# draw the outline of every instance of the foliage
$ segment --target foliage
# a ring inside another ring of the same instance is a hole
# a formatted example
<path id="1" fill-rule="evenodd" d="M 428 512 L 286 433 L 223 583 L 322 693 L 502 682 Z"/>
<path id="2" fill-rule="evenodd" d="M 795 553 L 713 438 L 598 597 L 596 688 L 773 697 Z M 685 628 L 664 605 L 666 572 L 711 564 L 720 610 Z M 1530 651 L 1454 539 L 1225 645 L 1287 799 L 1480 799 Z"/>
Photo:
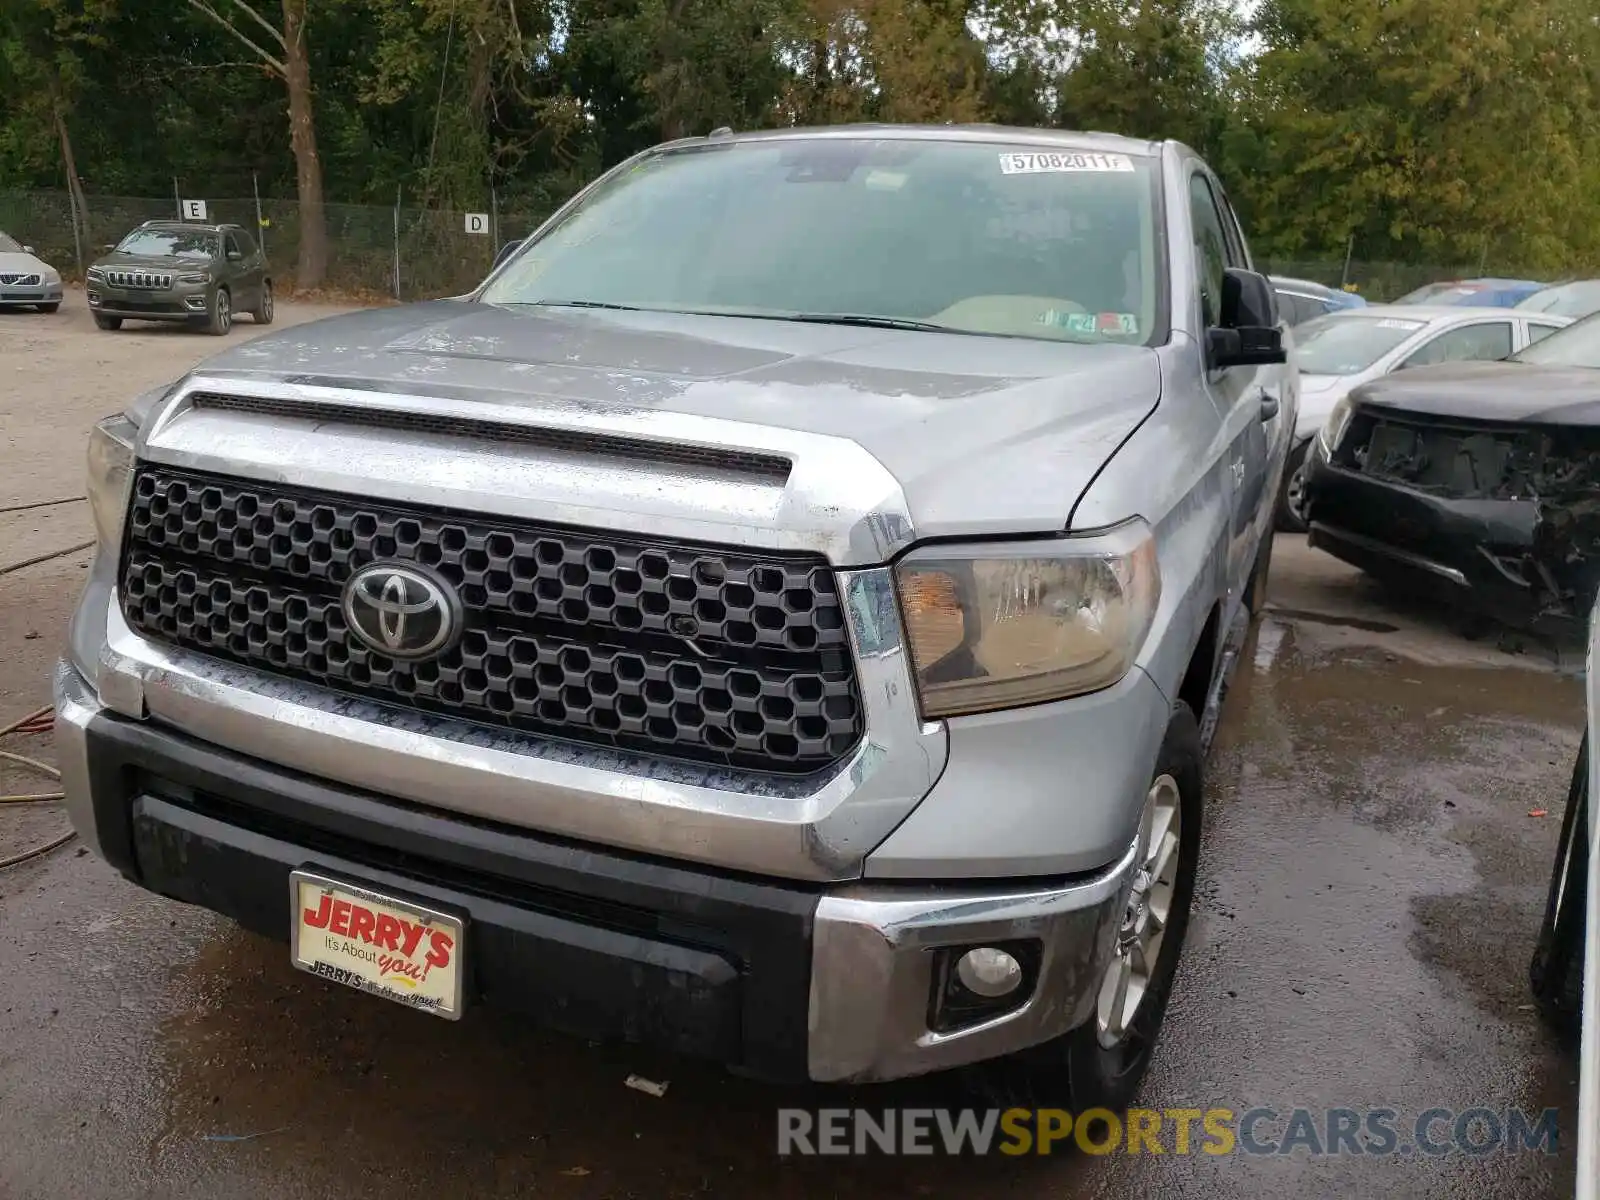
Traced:
<path id="1" fill-rule="evenodd" d="M 492 188 L 503 211 L 547 211 L 600 170 L 659 140 L 712 130 L 854 121 L 993 121 L 1178 138 L 1199 148 L 1222 172 L 1262 255 L 1341 259 L 1352 238 L 1357 256 L 1405 261 L 1518 262 L 1555 275 L 1600 266 L 1600 31 L 1591 0 L 1258 0 L 1247 24 L 1234 0 L 583 0 L 290 0 L 305 12 L 305 48 L 321 174 L 329 202 L 421 205 L 486 210 Z M 167 196 L 177 184 L 188 195 L 290 197 L 307 186 L 291 143 L 283 75 L 202 8 L 230 14 L 274 53 L 283 0 L 253 0 L 244 17 L 234 1 L 0 0 L 0 190 L 65 186 L 63 142 L 70 141 L 85 192 Z"/>

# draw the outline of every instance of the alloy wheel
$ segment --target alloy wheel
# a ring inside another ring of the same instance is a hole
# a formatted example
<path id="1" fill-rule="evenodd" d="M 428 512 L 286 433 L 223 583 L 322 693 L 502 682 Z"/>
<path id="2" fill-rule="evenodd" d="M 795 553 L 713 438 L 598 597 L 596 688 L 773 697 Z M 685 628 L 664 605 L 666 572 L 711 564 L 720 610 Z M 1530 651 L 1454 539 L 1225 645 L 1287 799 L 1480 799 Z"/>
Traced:
<path id="1" fill-rule="evenodd" d="M 1140 821 L 1134 878 L 1110 963 L 1100 989 L 1097 1007 L 1097 1024 L 1100 1043 L 1109 1049 L 1123 1042 L 1149 992 L 1169 920 L 1178 875 L 1181 835 L 1181 793 L 1172 774 L 1158 775 L 1149 790 Z"/>

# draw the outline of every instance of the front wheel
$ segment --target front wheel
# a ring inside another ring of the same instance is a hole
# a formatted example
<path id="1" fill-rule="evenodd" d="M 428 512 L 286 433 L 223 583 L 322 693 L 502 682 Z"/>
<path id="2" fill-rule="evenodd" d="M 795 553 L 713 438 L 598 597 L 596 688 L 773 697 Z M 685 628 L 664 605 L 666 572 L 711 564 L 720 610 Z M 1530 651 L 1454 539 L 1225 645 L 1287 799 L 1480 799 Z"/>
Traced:
<path id="1" fill-rule="evenodd" d="M 1588 876 L 1588 756 L 1591 750 L 1586 738 L 1575 764 L 1548 894 L 1546 911 L 1530 967 L 1531 990 L 1544 1020 L 1555 1030 L 1575 1037 L 1580 1023 Z"/>
<path id="2" fill-rule="evenodd" d="M 1115 939 L 1114 954 L 1099 984 L 1094 1017 L 1052 1041 L 1005 1059 L 971 1068 L 973 1082 L 986 1098 L 1004 1105 L 1064 1107 L 1077 1114 L 1097 1107 L 1120 1113 L 1130 1105 L 1149 1066 L 1162 1024 L 1185 937 L 1195 883 L 1203 812 L 1203 758 L 1197 721 L 1187 704 L 1175 703 L 1140 817 L 1134 879 Z"/>
<path id="3" fill-rule="evenodd" d="M 1304 534 L 1309 526 L 1305 518 L 1305 490 L 1310 444 L 1309 440 L 1298 448 L 1292 451 L 1285 466 L 1277 504 L 1276 526 L 1281 531 Z"/>
<path id="4" fill-rule="evenodd" d="M 121 328 L 123 321 L 120 317 L 107 316 L 96 313 L 93 318 L 96 325 L 100 330 L 113 331 Z"/>
<path id="5" fill-rule="evenodd" d="M 265 281 L 262 285 L 259 299 L 251 314 L 254 324 L 267 325 L 272 323 L 274 316 L 274 304 L 272 286 L 271 281 Z"/>
<path id="6" fill-rule="evenodd" d="M 227 289 L 219 287 L 213 295 L 206 322 L 206 331 L 212 335 L 223 336 L 230 333 L 232 322 L 231 298 Z"/>

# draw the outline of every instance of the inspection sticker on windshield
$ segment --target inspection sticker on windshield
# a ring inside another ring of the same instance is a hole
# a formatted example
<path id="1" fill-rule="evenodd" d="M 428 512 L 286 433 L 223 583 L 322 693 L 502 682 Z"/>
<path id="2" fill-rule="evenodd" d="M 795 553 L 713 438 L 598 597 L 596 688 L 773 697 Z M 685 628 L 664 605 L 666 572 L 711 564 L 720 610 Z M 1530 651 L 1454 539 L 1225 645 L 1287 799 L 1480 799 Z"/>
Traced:
<path id="1" fill-rule="evenodd" d="M 1016 174 L 1062 172 L 1132 172 L 1135 166 L 1127 155 L 1084 152 L 1066 152 L 1036 153 L 1006 152 L 999 155 L 1000 167 L 1003 174 Z"/>

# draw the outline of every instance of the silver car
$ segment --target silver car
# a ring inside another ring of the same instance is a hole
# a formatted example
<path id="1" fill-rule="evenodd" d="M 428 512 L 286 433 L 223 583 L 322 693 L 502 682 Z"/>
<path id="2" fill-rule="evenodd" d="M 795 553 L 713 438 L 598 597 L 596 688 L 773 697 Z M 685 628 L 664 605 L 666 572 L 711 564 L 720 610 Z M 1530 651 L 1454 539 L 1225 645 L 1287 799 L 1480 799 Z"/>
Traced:
<path id="1" fill-rule="evenodd" d="M 59 309 L 64 293 L 62 279 L 58 271 L 36 256 L 31 246 L 24 245 L 3 231 L 0 231 L 0 308 L 30 307 L 46 313 L 54 313 Z"/>
<path id="2" fill-rule="evenodd" d="M 871 126 L 690 138 L 627 160 L 564 206 L 469 297 L 352 314 L 270 335 L 217 357 L 97 426 L 88 458 L 100 545 L 55 682 L 59 758 L 73 821 L 89 846 L 145 888 L 218 910 L 285 942 L 297 967 L 447 1019 L 489 1002 L 584 1036 L 636 1039 L 768 1077 L 861 1082 L 984 1063 L 985 1085 L 1081 1108 L 1127 1104 L 1150 1058 L 1178 967 L 1202 841 L 1204 750 L 1233 642 L 1262 603 L 1272 544 L 1271 515 L 1298 397 L 1274 302 L 1216 175 L 1185 146 L 1053 130 Z"/>
<path id="3" fill-rule="evenodd" d="M 1312 438 L 1323 426 L 1337 403 L 1357 386 L 1398 370 L 1447 362 L 1503 359 L 1573 321 L 1571 317 L 1501 308 L 1407 305 L 1372 305 L 1326 314 L 1296 327 L 1293 334 L 1301 378 L 1301 401 L 1286 478 L 1278 498 L 1278 528 L 1304 532 L 1303 500 L 1307 452 Z"/>

